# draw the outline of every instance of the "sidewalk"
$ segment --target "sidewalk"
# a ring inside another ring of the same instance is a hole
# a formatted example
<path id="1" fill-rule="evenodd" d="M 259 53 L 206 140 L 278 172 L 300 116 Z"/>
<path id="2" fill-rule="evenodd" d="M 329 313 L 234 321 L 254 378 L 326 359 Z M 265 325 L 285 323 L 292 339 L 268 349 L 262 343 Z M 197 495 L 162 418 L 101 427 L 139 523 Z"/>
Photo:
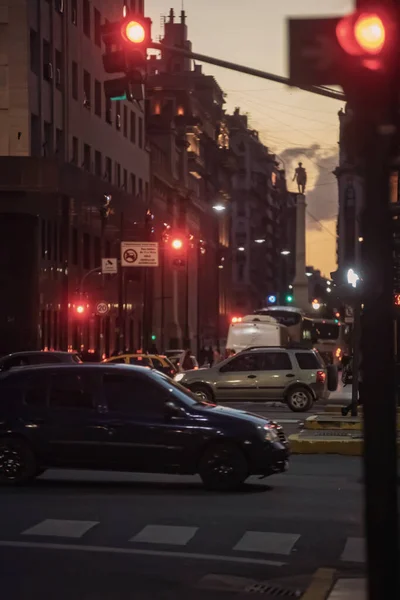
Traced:
<path id="1" fill-rule="evenodd" d="M 339 579 L 336 583 L 332 591 L 328 597 L 328 600 L 366 600 L 367 598 L 366 583 L 365 579 Z"/>

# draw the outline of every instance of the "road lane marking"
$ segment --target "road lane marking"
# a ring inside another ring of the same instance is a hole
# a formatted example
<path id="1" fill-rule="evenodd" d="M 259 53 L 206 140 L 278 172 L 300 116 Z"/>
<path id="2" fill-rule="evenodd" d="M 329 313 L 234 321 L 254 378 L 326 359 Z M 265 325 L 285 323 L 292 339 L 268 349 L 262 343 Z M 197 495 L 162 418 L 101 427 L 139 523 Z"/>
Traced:
<path id="1" fill-rule="evenodd" d="M 264 553 L 271 554 L 290 555 L 293 547 L 300 537 L 300 534 L 283 533 L 267 532 L 247 531 L 235 546 L 233 549 L 239 551 Z"/>
<path id="2" fill-rule="evenodd" d="M 196 527 L 174 526 L 154 525 L 148 525 L 128 541 L 133 542 L 147 543 L 154 544 L 177 545 L 185 546 L 194 536 L 199 529 Z"/>
<path id="3" fill-rule="evenodd" d="M 0 541 L 0 547 L 50 550 L 73 551 L 100 553 L 157 557 L 187 559 L 207 561 L 216 561 L 229 563 L 248 564 L 279 567 L 285 566 L 287 563 L 270 560 L 246 558 L 240 557 L 210 554 L 202 554 L 186 552 L 163 551 L 113 547 L 101 546 L 92 546 L 72 544 L 44 543 L 34 542 Z"/>
<path id="4" fill-rule="evenodd" d="M 302 600 L 325 600 L 334 583 L 336 573 L 336 569 L 320 568 L 315 573 L 309 586 L 302 597 Z"/>
<path id="5" fill-rule="evenodd" d="M 21 534 L 26 535 L 72 538 L 80 538 L 92 528 L 100 522 L 96 521 L 67 520 L 61 519 L 45 519 L 29 529 L 24 530 Z"/>
<path id="6" fill-rule="evenodd" d="M 357 537 L 348 537 L 344 549 L 341 556 L 341 561 L 360 563 L 365 563 L 365 539 Z"/>

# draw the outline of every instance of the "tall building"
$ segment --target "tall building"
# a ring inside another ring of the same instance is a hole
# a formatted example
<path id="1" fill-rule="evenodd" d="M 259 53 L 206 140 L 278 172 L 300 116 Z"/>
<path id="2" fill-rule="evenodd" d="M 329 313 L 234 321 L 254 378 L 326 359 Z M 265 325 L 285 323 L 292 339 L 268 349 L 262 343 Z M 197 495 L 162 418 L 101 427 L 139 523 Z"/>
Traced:
<path id="1" fill-rule="evenodd" d="M 106 102 L 103 92 L 102 42 L 100 28 L 105 19 L 112 20 L 122 16 L 122 0 L 0 0 L 0 288 L 0 353 L 24 348 L 99 349 L 108 354 L 124 344 L 137 348 L 141 342 L 143 297 L 140 274 L 134 273 L 119 286 L 115 275 L 101 276 L 98 269 L 102 257 L 118 257 L 120 237 L 135 236 L 135 229 L 143 222 L 149 183 L 149 155 L 145 136 L 143 103 Z M 105 318 L 96 315 L 95 306 L 100 301 L 107 303 L 110 310 Z M 143 12 L 143 1 L 130 2 L 130 8 Z"/>
<path id="2" fill-rule="evenodd" d="M 287 285 L 292 275 L 291 256 L 283 253 L 290 241 L 291 246 L 296 235 L 289 239 L 288 222 L 293 223 L 292 199 L 286 188 L 285 173 L 278 168 L 276 158 L 260 140 L 257 131 L 249 128 L 247 115 L 241 114 L 238 108 L 227 118 L 231 148 L 238 161 L 238 169 L 233 178 L 232 219 L 233 265 L 234 309 L 237 314 L 248 314 L 265 305 L 269 295 L 278 295 Z"/>
<path id="3" fill-rule="evenodd" d="M 194 351 L 206 346 L 219 346 L 225 343 L 231 311 L 230 229 L 231 176 L 236 167 L 235 157 L 229 148 L 229 134 L 224 115 L 224 97 L 221 89 L 213 77 L 205 75 L 200 67 L 188 59 L 163 52 L 160 58 L 153 57 L 149 62 L 149 75 L 147 83 L 148 107 L 147 131 L 152 157 L 151 179 L 152 183 L 152 206 L 160 230 L 167 225 L 168 233 L 161 241 L 162 268 L 154 274 L 154 284 L 152 328 L 162 347 L 190 346 Z M 165 22 L 163 42 L 167 45 L 190 49 L 185 11 L 176 19 L 172 8 Z M 171 246 L 171 240 L 182 233 L 186 241 L 181 263 L 176 267 L 177 254 Z"/>

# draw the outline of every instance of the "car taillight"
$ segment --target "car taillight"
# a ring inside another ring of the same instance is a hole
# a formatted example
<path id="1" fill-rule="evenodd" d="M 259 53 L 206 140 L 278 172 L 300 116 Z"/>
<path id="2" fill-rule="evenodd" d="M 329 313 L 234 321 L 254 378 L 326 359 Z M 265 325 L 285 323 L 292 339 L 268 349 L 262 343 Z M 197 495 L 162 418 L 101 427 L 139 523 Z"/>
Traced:
<path id="1" fill-rule="evenodd" d="M 316 382 L 319 383 L 325 383 L 326 379 L 326 375 L 325 371 L 319 370 L 316 375 Z"/>

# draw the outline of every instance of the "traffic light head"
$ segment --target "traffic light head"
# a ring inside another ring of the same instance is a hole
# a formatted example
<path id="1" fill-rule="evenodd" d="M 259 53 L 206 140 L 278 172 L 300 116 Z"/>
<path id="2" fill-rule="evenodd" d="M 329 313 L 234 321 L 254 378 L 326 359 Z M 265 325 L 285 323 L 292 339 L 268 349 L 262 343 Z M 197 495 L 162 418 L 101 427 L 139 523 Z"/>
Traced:
<path id="1" fill-rule="evenodd" d="M 171 245 L 174 250 L 182 250 L 184 246 L 184 243 L 182 239 L 180 238 L 176 238 L 172 240 Z"/>
<path id="2" fill-rule="evenodd" d="M 121 30 L 122 36 L 126 41 L 131 43 L 135 45 L 142 44 L 145 42 L 147 34 L 145 26 L 140 22 L 136 20 L 130 20 L 122 26 Z"/>
<path id="3" fill-rule="evenodd" d="M 292 303 L 293 301 L 293 296 L 291 294 L 287 294 L 289 295 L 286 295 L 286 302 L 288 303 Z"/>
<path id="4" fill-rule="evenodd" d="M 81 316 L 82 315 L 84 314 L 85 310 L 85 308 L 83 304 L 78 304 L 76 307 L 76 313 Z"/>

